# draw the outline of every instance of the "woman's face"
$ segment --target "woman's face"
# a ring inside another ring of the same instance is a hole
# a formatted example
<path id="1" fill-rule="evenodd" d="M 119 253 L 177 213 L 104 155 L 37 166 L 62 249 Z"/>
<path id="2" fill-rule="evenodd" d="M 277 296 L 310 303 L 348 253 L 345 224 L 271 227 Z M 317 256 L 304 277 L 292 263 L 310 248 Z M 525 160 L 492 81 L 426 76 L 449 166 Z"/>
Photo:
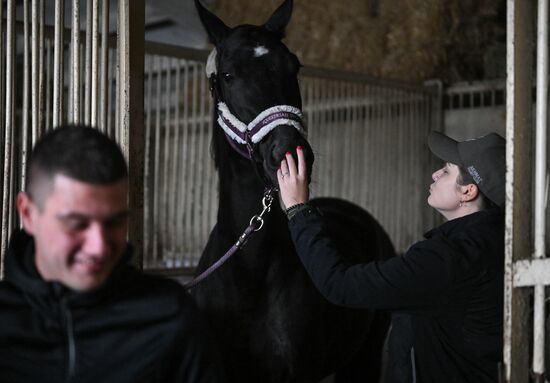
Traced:
<path id="1" fill-rule="evenodd" d="M 430 186 L 429 190 L 430 194 L 428 198 L 428 204 L 437 210 L 446 217 L 450 216 L 454 212 L 459 208 L 461 200 L 460 188 L 456 182 L 459 172 L 458 166 L 447 162 L 444 167 L 434 172 L 432 175 L 433 182 Z"/>

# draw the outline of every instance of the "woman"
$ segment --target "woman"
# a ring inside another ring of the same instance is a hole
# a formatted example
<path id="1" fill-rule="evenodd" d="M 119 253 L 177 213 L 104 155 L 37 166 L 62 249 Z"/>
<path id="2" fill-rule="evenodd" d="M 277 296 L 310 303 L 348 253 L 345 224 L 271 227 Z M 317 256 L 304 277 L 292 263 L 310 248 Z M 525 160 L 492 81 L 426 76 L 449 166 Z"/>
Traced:
<path id="1" fill-rule="evenodd" d="M 447 222 L 425 234 L 425 240 L 416 243 L 402 256 L 381 262 L 349 265 L 341 258 L 323 226 L 323 218 L 317 210 L 307 205 L 309 195 L 305 160 L 301 148 L 297 148 L 297 165 L 291 153 L 287 153 L 277 173 L 281 198 L 289 218 L 289 228 L 299 256 L 318 290 L 332 303 L 352 307 L 390 310 L 392 314 L 392 327 L 389 339 L 389 359 L 386 377 L 389 382 L 498 382 L 498 365 L 501 360 L 502 336 L 504 233 L 503 213 L 505 181 L 505 139 L 494 133 L 472 140 L 458 142 L 440 133 L 432 132 L 427 140 L 433 154 L 446 162 L 445 166 L 433 173 L 429 191 L 428 204 L 444 216 Z"/>

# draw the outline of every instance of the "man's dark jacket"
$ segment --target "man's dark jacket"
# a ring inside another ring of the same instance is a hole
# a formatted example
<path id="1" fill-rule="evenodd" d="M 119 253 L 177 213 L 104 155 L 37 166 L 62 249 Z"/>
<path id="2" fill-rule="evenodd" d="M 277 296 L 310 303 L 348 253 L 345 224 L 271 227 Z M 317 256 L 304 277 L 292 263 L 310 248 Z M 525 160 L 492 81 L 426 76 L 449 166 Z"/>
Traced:
<path id="1" fill-rule="evenodd" d="M 290 219 L 289 227 L 300 258 L 318 289 L 328 300 L 336 304 L 353 307 L 392 310 L 392 327 L 389 340 L 389 365 L 386 373 L 388 382 L 450 383 L 459 382 L 481 383 L 497 381 L 498 364 L 502 357 L 503 286 L 504 276 L 504 224 L 502 212 L 498 209 L 485 210 L 449 221 L 425 234 L 426 239 L 415 244 L 402 256 L 383 261 L 357 265 L 346 264 L 336 250 L 323 226 L 322 218 L 316 209 L 307 206 Z"/>
<path id="2" fill-rule="evenodd" d="M 145 275 L 126 264 L 130 255 L 128 251 L 105 283 L 99 288 L 87 293 L 76 293 L 58 283 L 46 282 L 40 277 L 34 265 L 34 241 L 22 231 L 18 231 L 12 237 L 6 257 L 5 280 L 0 283 L 0 382 L 88 382 L 92 383 L 180 382 L 221 382 L 221 371 L 216 354 L 211 351 L 211 344 L 205 336 L 197 308 L 192 300 L 180 285 L 173 281 Z"/>

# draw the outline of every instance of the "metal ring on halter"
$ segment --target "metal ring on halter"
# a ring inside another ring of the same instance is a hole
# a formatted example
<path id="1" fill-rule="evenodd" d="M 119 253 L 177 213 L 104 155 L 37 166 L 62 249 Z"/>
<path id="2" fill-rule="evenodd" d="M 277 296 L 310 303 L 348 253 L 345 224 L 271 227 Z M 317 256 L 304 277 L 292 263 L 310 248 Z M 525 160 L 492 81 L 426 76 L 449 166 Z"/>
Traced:
<path id="1" fill-rule="evenodd" d="M 255 221 L 259 222 L 259 226 L 253 230 L 256 231 L 260 231 L 264 224 L 264 221 L 262 217 L 257 215 L 256 215 L 252 217 L 249 223 L 251 225 L 252 225 L 254 220 L 257 220 Z"/>

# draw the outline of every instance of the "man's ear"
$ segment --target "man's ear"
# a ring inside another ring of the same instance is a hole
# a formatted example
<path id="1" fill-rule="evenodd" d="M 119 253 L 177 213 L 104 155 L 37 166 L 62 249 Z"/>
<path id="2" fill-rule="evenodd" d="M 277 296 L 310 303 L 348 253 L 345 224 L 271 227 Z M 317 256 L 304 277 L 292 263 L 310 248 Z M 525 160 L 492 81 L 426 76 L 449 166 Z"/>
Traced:
<path id="1" fill-rule="evenodd" d="M 34 235 L 34 224 L 37 211 L 38 207 L 34 203 L 28 194 L 24 192 L 20 192 L 17 197 L 16 204 L 20 219 L 24 229 L 29 235 Z"/>
<path id="2" fill-rule="evenodd" d="M 479 189 L 477 185 L 473 184 L 469 184 L 461 187 L 462 189 L 463 198 L 463 202 L 469 202 L 475 200 L 479 195 Z"/>

